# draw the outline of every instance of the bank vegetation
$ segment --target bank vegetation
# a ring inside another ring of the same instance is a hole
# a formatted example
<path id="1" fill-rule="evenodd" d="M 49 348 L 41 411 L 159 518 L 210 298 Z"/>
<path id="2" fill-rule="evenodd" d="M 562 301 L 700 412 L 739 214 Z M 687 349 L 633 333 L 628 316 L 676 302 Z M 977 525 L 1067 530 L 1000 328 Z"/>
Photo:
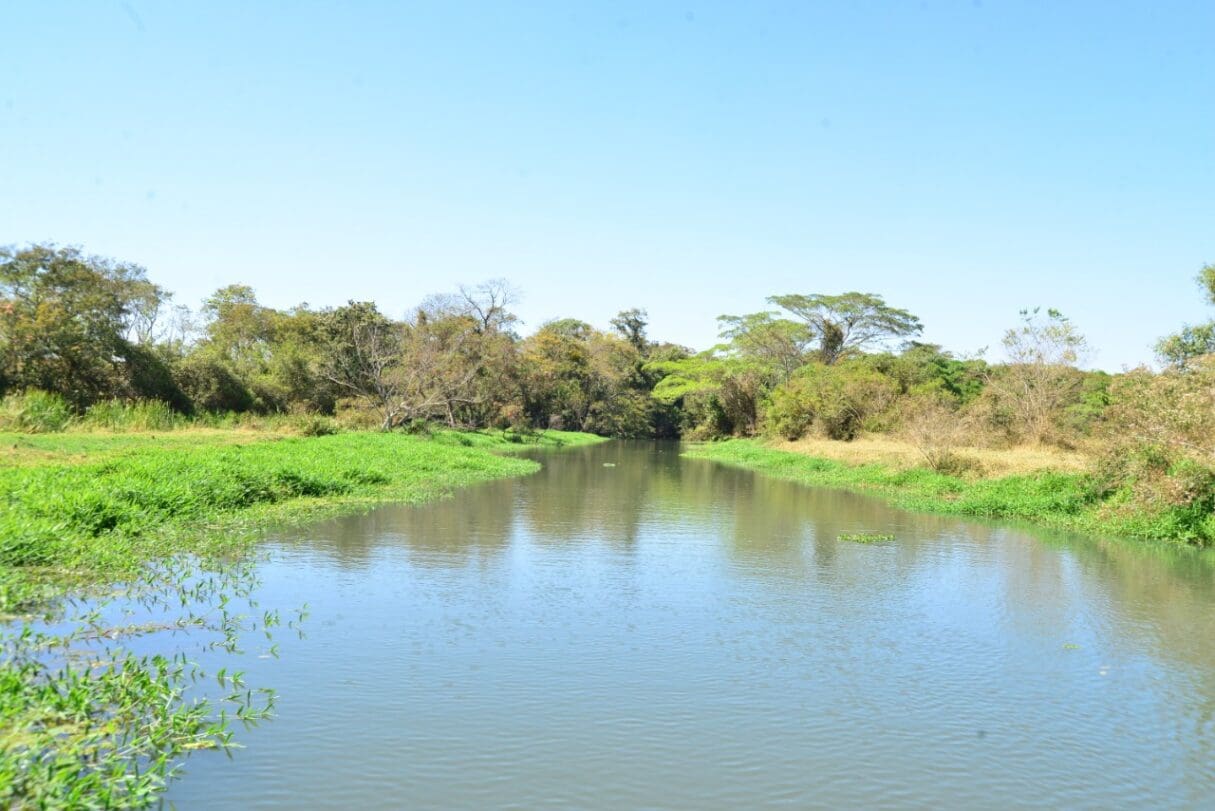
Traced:
<path id="1" fill-rule="evenodd" d="M 770 296 L 767 311 L 718 317 L 720 343 L 701 352 L 650 337 L 644 309 L 623 310 L 603 330 L 573 317 L 554 318 L 524 335 L 514 312 L 520 293 L 506 281 L 494 280 L 430 296 L 402 316 L 385 313 L 372 301 L 282 310 L 262 305 L 250 287 L 236 283 L 216 290 L 196 313 L 180 306 L 137 265 L 87 255 L 79 249 L 36 244 L 0 252 L 0 429 L 20 432 L 245 429 L 318 436 L 344 430 L 419 431 L 430 425 L 524 435 L 546 428 L 618 437 L 677 437 L 708 441 L 739 437 L 789 443 L 823 457 L 857 463 L 878 443 L 915 458 L 914 466 L 965 482 L 1019 471 L 1008 460 L 1038 458 L 1043 469 L 1080 475 L 1108 516 L 1153 515 L 1151 536 L 1204 546 L 1215 541 L 1215 322 L 1183 326 L 1156 345 L 1160 366 L 1112 373 L 1084 369 L 1091 349 L 1074 323 L 1054 308 L 1028 308 L 1011 315 L 998 362 L 921 342 L 920 318 L 872 293 L 790 293 Z M 1202 292 L 1215 305 L 1215 265 L 1199 274 Z"/>

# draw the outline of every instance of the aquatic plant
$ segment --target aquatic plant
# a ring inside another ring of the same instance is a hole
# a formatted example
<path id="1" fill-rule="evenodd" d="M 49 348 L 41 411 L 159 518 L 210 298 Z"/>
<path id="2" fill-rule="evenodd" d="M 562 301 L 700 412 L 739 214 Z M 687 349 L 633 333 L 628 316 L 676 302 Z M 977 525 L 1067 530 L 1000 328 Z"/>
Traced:
<path id="1" fill-rule="evenodd" d="M 233 725 L 260 721 L 273 710 L 273 693 L 245 685 L 241 674 L 221 669 L 208 676 L 180 647 L 179 631 L 211 648 L 237 652 L 242 634 L 277 627 L 278 614 L 257 611 L 253 560 L 243 554 L 268 522 L 296 521 L 386 501 L 415 502 L 442 496 L 457 487 L 492 478 L 534 472 L 538 463 L 488 452 L 520 447 L 489 435 L 440 432 L 429 438 L 377 433 L 352 433 L 304 439 L 262 434 L 260 442 L 228 433 L 191 433 L 171 442 L 151 434 L 11 436 L 17 463 L 0 470 L 0 620 L 9 619 L 0 629 L 0 807 L 137 808 L 152 803 L 190 750 L 234 747 Z M 114 595 L 137 613 L 114 617 Z M 199 685 L 211 677 L 221 690 L 209 698 Z M 554 445 L 557 437 L 541 434 L 535 444 Z"/>
<path id="2" fill-rule="evenodd" d="M 210 675 L 191 660 L 179 641 L 162 640 L 156 645 L 166 652 L 137 654 L 128 647 L 134 639 L 185 631 L 206 650 L 238 651 L 241 637 L 261 630 L 268 644 L 281 619 L 276 611 L 256 612 L 254 569 L 246 562 L 221 565 L 181 556 L 150 566 L 122 587 L 123 616 L 115 618 L 110 598 L 81 601 L 66 600 L 42 618 L 28 618 L 0 641 L 0 807 L 135 808 L 150 805 L 180 769 L 181 756 L 196 749 L 233 749 L 235 724 L 253 725 L 271 715 L 276 697 L 269 688 L 246 686 L 242 674 L 222 668 Z M 214 676 L 219 695 L 209 699 L 198 686 Z M 289 625 L 297 629 L 307 610 L 302 609 Z M 269 655 L 277 655 L 277 646 L 269 644 Z"/>
<path id="3" fill-rule="evenodd" d="M 842 541 L 867 544 L 886 542 L 895 540 L 895 535 L 887 533 L 842 533 L 837 536 L 837 540 Z"/>

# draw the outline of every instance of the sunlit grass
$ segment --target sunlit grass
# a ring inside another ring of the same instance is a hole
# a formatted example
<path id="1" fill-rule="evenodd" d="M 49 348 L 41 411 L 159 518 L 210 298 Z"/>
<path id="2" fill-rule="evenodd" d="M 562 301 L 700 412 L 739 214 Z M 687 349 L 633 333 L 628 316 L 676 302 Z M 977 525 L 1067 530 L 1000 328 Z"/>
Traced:
<path id="1" fill-rule="evenodd" d="M 1194 508 L 1127 509 L 1127 494 L 1103 488 L 1091 474 L 1073 469 L 1048 468 L 1017 474 L 976 478 L 953 476 L 920 467 L 875 461 L 848 462 L 765 445 L 760 440 L 732 440 L 695 445 L 685 451 L 686 455 L 751 469 L 765 474 L 810 485 L 832 487 L 874 493 L 899 506 L 920 511 L 1028 521 L 1061 529 L 1207 547 L 1215 544 L 1215 522 Z M 837 443 L 836 454 L 844 454 L 851 443 Z M 873 458 L 862 453 L 858 459 Z"/>

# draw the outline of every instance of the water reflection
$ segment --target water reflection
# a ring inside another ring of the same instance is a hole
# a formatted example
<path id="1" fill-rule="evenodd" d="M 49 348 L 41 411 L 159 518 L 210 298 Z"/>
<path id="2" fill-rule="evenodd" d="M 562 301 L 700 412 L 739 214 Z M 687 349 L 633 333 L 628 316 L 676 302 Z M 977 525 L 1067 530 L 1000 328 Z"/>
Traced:
<path id="1" fill-rule="evenodd" d="M 1215 570 L 1209 556 L 1053 535 L 1005 525 L 901 512 L 856 494 L 806 488 L 679 456 L 676 445 L 621 442 L 543 456 L 544 470 L 530 478 L 486 484 L 424 507 L 392 507 L 322 524 L 284 540 L 265 571 L 265 601 L 314 605 L 311 639 L 285 649 L 281 663 L 250 662 L 259 680 L 283 692 L 282 718 L 246 738 L 251 747 L 230 764 L 204 756 L 189 761 L 190 776 L 169 795 L 183 807 L 691 807 L 887 805 L 1200 805 L 1215 789 Z M 894 533 L 897 541 L 868 545 L 838 541 L 840 533 Z"/>

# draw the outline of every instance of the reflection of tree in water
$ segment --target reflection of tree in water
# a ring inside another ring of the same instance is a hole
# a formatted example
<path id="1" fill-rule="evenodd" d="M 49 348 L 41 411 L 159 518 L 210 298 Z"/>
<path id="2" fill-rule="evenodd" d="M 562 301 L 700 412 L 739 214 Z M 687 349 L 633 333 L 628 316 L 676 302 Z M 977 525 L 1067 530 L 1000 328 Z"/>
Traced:
<path id="1" fill-rule="evenodd" d="M 699 460 L 682 460 L 674 443 L 616 442 L 584 449 L 542 455 L 543 471 L 529 478 L 481 485 L 427 506 L 382 508 L 367 514 L 321 524 L 309 533 L 318 552 L 331 556 L 343 568 L 365 567 L 391 548 L 407 549 L 412 565 L 459 566 L 499 559 L 512 542 L 551 545 L 591 542 L 632 550 L 647 538 L 706 543 L 723 551 L 735 574 L 760 588 L 777 587 L 792 594 L 814 583 L 829 590 L 828 598 L 857 600 L 856 589 L 865 589 L 867 604 L 905 600 L 899 589 L 940 590 L 942 574 L 949 570 L 980 598 L 998 598 L 1007 623 L 1035 637 L 1059 635 L 1061 645 L 1084 632 L 1080 619 L 1101 621 L 1101 638 L 1135 656 L 1182 667 L 1192 678 L 1193 695 L 1179 697 L 1199 707 L 1186 734 L 1193 743 L 1194 770 L 1215 769 L 1215 565 L 1210 555 L 1117 542 L 1086 541 L 1000 524 L 897 511 L 878 500 L 846 492 L 806 487 Z M 896 542 L 869 547 L 837 539 L 843 533 L 894 533 Z"/>
<path id="2" fill-rule="evenodd" d="M 950 517 L 900 512 L 874 498 L 838 490 L 811 488 L 700 460 L 685 460 L 680 492 L 670 494 L 683 501 L 683 508 L 692 514 L 713 516 L 711 531 L 722 540 L 733 558 L 745 567 L 776 567 L 797 563 L 799 568 L 828 569 L 835 563 L 841 547 L 850 549 L 854 544 L 837 540 L 842 533 L 895 533 L 899 542 L 892 547 L 903 565 L 914 566 L 923 545 L 964 528 L 973 534 L 987 531 L 981 525 L 973 527 Z"/>
<path id="3" fill-rule="evenodd" d="M 1205 785 L 1215 776 L 1215 559 L 1210 552 L 1110 541 L 1073 539 L 1066 550 L 1078 573 L 1074 579 L 1073 600 L 1076 606 L 1098 603 L 1108 605 L 1114 626 L 1108 635 L 1113 644 L 1125 645 L 1127 655 L 1147 655 L 1152 659 L 1182 666 L 1193 677 L 1193 692 L 1185 698 L 1194 702 L 1198 712 L 1191 716 L 1192 726 L 1178 732 L 1195 746 L 1189 753 L 1191 772 L 1206 775 Z M 1210 798 L 1194 798 L 1196 806 L 1208 802 Z"/>
<path id="4" fill-rule="evenodd" d="M 1193 767 L 1201 772 L 1215 768 L 1215 556 L 1194 550 L 1078 538 L 984 521 L 898 511 L 873 498 L 845 492 L 802 486 L 688 459 L 680 476 L 678 492 L 663 490 L 686 514 L 710 517 L 740 573 L 768 579 L 831 578 L 836 587 L 847 586 L 852 579 L 839 579 L 839 566 L 872 567 L 875 555 L 895 554 L 893 577 L 930 588 L 945 562 L 1001 590 L 1009 621 L 1035 634 L 1067 636 L 1076 617 L 1097 615 L 1114 626 L 1103 631 L 1102 639 L 1125 647 L 1127 654 L 1179 665 L 1196 676 L 1194 701 L 1200 708 L 1188 733 L 1196 743 Z M 854 532 L 894 533 L 897 542 L 867 549 L 836 538 Z M 898 581 L 881 584 L 894 589 Z"/>
<path id="5" fill-rule="evenodd" d="M 307 536 L 317 552 L 330 558 L 342 569 L 362 569 L 374 563 L 379 556 L 394 549 L 407 549 L 414 564 L 432 566 L 462 566 L 473 560 L 486 560 L 499 556 L 511 544 L 515 503 L 519 480 L 506 480 L 478 485 L 458 493 L 453 497 L 419 505 L 390 505 L 377 508 L 365 514 L 345 517 L 317 525 Z"/>
<path id="6" fill-rule="evenodd" d="M 526 495 L 521 504 L 521 518 L 532 538 L 540 544 L 559 545 L 591 538 L 622 549 L 632 549 L 637 542 L 643 522 L 647 516 L 651 490 L 665 478 L 679 475 L 681 465 L 674 443 L 616 441 L 574 452 L 547 453 L 538 457 L 545 469 L 525 483 Z"/>

